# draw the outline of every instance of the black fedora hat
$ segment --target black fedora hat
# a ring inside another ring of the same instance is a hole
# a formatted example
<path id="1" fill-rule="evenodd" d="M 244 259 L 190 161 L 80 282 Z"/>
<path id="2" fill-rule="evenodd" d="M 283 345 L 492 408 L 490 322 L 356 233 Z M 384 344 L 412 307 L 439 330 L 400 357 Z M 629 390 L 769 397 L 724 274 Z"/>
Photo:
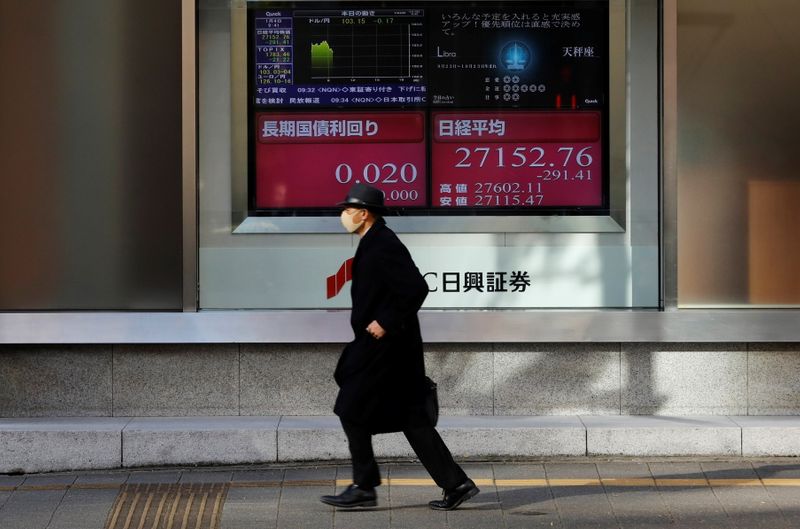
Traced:
<path id="1" fill-rule="evenodd" d="M 349 207 L 364 208 L 380 214 L 386 213 L 387 209 L 384 204 L 384 193 L 380 190 L 374 187 L 361 183 L 356 183 L 350 189 L 344 201 L 337 203 L 337 206 L 346 208 Z"/>

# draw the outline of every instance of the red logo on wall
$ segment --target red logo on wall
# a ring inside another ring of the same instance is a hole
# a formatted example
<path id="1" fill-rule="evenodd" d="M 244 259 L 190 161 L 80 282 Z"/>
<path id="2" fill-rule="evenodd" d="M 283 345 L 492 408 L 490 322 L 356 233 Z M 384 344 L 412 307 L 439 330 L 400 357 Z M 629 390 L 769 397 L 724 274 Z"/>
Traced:
<path id="1" fill-rule="evenodd" d="M 327 280 L 327 298 L 329 299 L 339 294 L 339 293 L 346 283 L 352 279 L 352 266 L 353 258 L 350 258 L 343 263 L 337 273 L 328 277 Z"/>

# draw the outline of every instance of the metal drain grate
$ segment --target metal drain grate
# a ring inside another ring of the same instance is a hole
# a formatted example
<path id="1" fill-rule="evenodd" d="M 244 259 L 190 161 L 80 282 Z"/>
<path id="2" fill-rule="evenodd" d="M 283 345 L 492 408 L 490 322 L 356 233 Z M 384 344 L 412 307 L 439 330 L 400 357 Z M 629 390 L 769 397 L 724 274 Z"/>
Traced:
<path id="1" fill-rule="evenodd" d="M 192 483 L 188 484 L 143 484 L 123 485 L 108 516 L 105 529 L 217 529 L 229 486 L 229 483 Z"/>

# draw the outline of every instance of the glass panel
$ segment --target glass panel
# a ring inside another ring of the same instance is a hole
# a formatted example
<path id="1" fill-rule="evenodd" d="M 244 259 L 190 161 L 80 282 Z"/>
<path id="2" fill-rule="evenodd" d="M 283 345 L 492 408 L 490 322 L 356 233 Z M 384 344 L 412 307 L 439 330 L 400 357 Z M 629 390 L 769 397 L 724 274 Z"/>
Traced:
<path id="1" fill-rule="evenodd" d="M 800 14 L 800 4 L 794 0 L 678 0 L 678 297 L 680 306 L 795 306 L 800 303 L 800 244 L 796 226 L 800 225 L 800 174 L 794 164 L 797 125 L 800 121 L 800 102 L 797 97 L 800 71 L 796 66 L 800 45 L 796 22 Z"/>
<path id="2" fill-rule="evenodd" d="M 147 9 L 134 2 L 79 2 L 62 0 L 46 2 L 0 1 L 0 181 L 0 311 L 23 310 L 178 310 L 182 309 L 181 198 L 181 107 L 180 2 L 163 2 Z"/>
<path id="3" fill-rule="evenodd" d="M 658 161 L 657 98 L 658 94 L 657 27 L 657 1 L 646 3 L 639 2 L 628 11 L 621 0 L 609 3 L 610 32 L 609 141 L 610 215 L 487 216 L 422 215 L 390 215 L 388 225 L 400 234 L 431 288 L 425 309 L 493 309 L 658 308 Z M 229 9 L 221 0 L 204 0 L 198 3 L 199 81 L 199 261 L 200 309 L 345 309 L 351 306 L 346 262 L 352 258 L 359 240 L 343 232 L 336 207 L 314 218 L 285 214 L 248 217 L 248 164 L 248 147 L 257 141 L 248 135 L 247 103 L 248 73 L 247 4 L 233 2 Z M 308 167 L 321 157 L 296 156 L 292 179 L 306 182 Z M 308 206 L 331 205 L 344 198 L 346 187 L 326 197 Z M 304 195 L 283 205 L 294 208 L 320 189 L 305 184 Z M 588 151 L 572 150 L 570 162 L 589 164 Z M 351 178 L 345 167 L 338 176 L 350 183 L 366 166 L 361 165 Z M 272 122 L 258 124 L 257 131 L 272 133 Z M 270 156 L 280 155 L 278 149 L 267 143 Z M 359 109 L 363 113 L 382 112 L 381 108 Z M 536 218 L 536 226 L 516 224 Z M 265 208 L 281 204 L 264 199 Z M 629 35 L 625 23 L 627 15 L 632 21 Z M 626 100 L 626 86 L 630 87 L 631 98 Z M 627 36 L 633 44 L 626 53 Z M 335 165 L 326 175 L 336 176 Z M 567 2 L 548 2 L 563 7 Z M 479 222 L 464 226 L 468 219 Z"/>

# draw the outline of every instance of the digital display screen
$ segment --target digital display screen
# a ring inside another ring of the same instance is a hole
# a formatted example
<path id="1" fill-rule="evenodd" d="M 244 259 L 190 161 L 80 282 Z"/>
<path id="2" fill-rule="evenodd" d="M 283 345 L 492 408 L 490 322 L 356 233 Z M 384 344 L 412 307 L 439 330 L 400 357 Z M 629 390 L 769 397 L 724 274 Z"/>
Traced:
<path id="1" fill-rule="evenodd" d="M 433 106 L 481 107 L 497 105 L 530 108 L 578 108 L 600 107 L 605 89 L 601 82 L 605 77 L 605 57 L 608 19 L 606 10 L 581 2 L 528 2 L 518 4 L 510 3 L 478 4 L 465 9 L 444 6 L 431 11 L 429 54 L 431 61 L 429 79 L 429 92 Z"/>
<path id="2" fill-rule="evenodd" d="M 433 161 L 432 174 L 433 204 L 438 207 L 528 207 L 551 206 L 602 206 L 601 121 L 599 112 L 534 112 L 530 111 L 492 112 L 433 112 L 434 135 L 431 157 Z"/>
<path id="3" fill-rule="evenodd" d="M 255 62 L 254 86 L 257 106 L 311 106 L 330 105 L 353 106 L 394 106 L 425 102 L 424 11 L 420 9 L 355 9 L 339 9 L 255 10 L 253 19 Z"/>
<path id="4" fill-rule="evenodd" d="M 321 113 L 260 113 L 255 116 L 258 122 L 258 142 L 256 146 L 256 174 L 269 176 L 269 184 L 256 187 L 256 208 L 326 208 L 342 200 L 350 187 L 356 183 L 367 183 L 380 188 L 386 193 L 385 201 L 397 207 L 412 206 L 423 206 L 427 205 L 425 125 L 424 113 L 419 111 L 386 113 L 353 112 Z"/>
<path id="5" fill-rule="evenodd" d="M 608 124 L 608 1 L 586 0 L 542 2 L 397 2 L 397 6 L 360 2 L 248 2 L 249 194 L 251 215 L 331 214 L 353 183 L 364 182 L 384 190 L 387 205 L 410 215 L 598 214 L 608 212 Z"/>

